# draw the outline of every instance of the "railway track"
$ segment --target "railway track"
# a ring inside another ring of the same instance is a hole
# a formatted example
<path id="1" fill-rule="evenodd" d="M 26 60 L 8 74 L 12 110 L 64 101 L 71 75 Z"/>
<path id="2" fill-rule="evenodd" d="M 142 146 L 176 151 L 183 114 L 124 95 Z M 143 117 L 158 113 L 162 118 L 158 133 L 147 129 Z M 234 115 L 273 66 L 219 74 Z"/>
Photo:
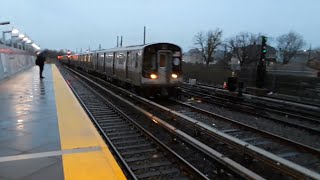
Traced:
<path id="1" fill-rule="evenodd" d="M 288 104 L 295 105 L 302 107 L 300 105 L 304 106 L 308 106 L 312 109 L 319 109 L 320 107 L 320 101 L 318 100 L 314 100 L 314 102 L 307 101 L 310 99 L 301 98 L 304 100 L 304 101 L 296 99 L 290 99 L 282 97 L 266 97 L 268 98 L 260 97 L 251 97 L 254 99 L 261 99 L 265 101 L 274 102 L 280 102 L 281 104 L 290 105 Z M 229 94 L 231 93 L 227 90 L 220 88 L 215 87 L 210 85 L 202 84 L 197 85 L 197 87 L 204 88 L 204 89 L 213 90 L 216 92 L 224 92 L 227 94 Z M 185 82 L 182 84 L 184 84 L 189 86 L 189 84 Z M 243 94 L 251 96 L 250 94 L 244 93 Z"/>
<path id="2" fill-rule="evenodd" d="M 320 170 L 318 167 L 320 163 L 319 156 L 320 158 L 320 152 L 319 150 L 281 137 L 245 124 L 243 124 L 233 120 L 202 109 L 180 101 L 173 100 L 176 104 L 171 104 L 170 108 L 182 114 L 186 114 L 187 116 L 204 123 L 213 127 L 219 131 L 241 140 L 254 146 L 258 147 L 274 154 L 279 157 L 284 158 L 291 161 L 304 166 L 315 171 L 320 172 Z"/>
<path id="3" fill-rule="evenodd" d="M 162 144 L 160 145 L 154 137 L 140 126 L 136 124 L 133 120 L 125 115 L 122 111 L 118 109 L 109 102 L 100 97 L 95 93 L 82 85 L 76 82 L 72 77 L 64 75 L 68 80 L 70 87 L 87 112 L 93 120 L 108 143 L 108 145 L 112 147 L 113 151 L 121 161 L 126 170 L 126 174 L 129 179 L 145 179 L 155 177 L 160 179 L 187 178 L 189 175 L 182 173 L 188 169 L 181 170 L 170 158 L 165 150 L 166 146 Z M 201 179 L 205 179 L 204 175 Z M 201 175 L 199 173 L 198 179 Z M 189 168 L 194 169 L 191 166 Z M 177 156 L 176 158 L 181 158 Z"/>
<path id="4" fill-rule="evenodd" d="M 303 158 L 310 156 L 318 160 L 319 158 L 319 151 L 302 145 L 291 145 L 298 143 L 287 141 L 282 147 L 272 150 L 283 150 L 281 154 L 277 153 L 278 156 L 257 146 L 259 143 L 256 144 L 246 142 L 245 140 L 250 141 L 250 137 L 255 142 L 264 142 L 271 141 L 272 145 L 275 141 L 280 141 L 280 137 L 275 140 L 271 138 L 267 139 L 267 136 L 260 137 L 256 137 L 257 131 L 255 135 L 252 130 L 248 133 L 240 128 L 236 130 L 231 129 L 222 131 L 212 127 L 199 119 L 194 118 L 160 105 L 144 98 L 139 97 L 136 95 L 110 84 L 96 78 L 93 79 L 104 85 L 98 85 L 102 89 L 107 90 L 102 86 L 108 86 L 114 89 L 118 89 L 118 94 L 130 99 L 132 106 L 137 109 L 144 109 L 150 118 L 151 118 L 158 124 L 160 120 L 155 114 L 163 115 L 163 119 L 167 120 L 161 124 L 171 123 L 171 131 L 175 131 L 178 129 L 194 139 L 196 139 L 214 150 L 226 153 L 222 157 L 229 157 L 245 167 L 262 176 L 266 178 L 287 178 L 291 177 L 298 178 L 305 178 L 318 179 L 320 178 L 319 174 L 306 168 L 282 157 L 290 157 L 302 154 L 307 154 Z M 247 134 L 247 139 L 241 139 L 231 134 L 238 131 L 241 134 Z M 166 118 L 169 114 L 171 118 Z M 260 143 L 261 145 L 270 143 Z M 264 169 L 267 167 L 271 169 Z"/>
<path id="5" fill-rule="evenodd" d="M 203 85 L 195 86 L 191 86 L 185 83 L 184 82 L 183 87 L 187 89 L 202 93 L 206 93 L 209 97 L 217 100 L 230 101 L 231 103 L 236 101 L 241 103 L 246 106 L 267 111 L 289 117 L 297 118 L 312 122 L 313 121 L 320 123 L 320 106 L 318 105 L 310 104 L 306 102 L 306 104 L 299 103 L 294 101 L 287 101 L 276 99 L 252 96 L 247 94 L 248 98 L 241 98 L 233 96 L 228 92 L 227 93 L 222 90 L 208 86 Z"/>
<path id="6" fill-rule="evenodd" d="M 315 117 L 311 117 L 307 115 L 306 116 L 295 113 L 273 109 L 261 104 L 253 104 L 248 102 L 244 102 L 244 101 L 240 99 L 234 100 L 229 99 L 231 98 L 222 97 L 218 97 L 200 89 L 193 88 L 187 87 L 183 87 L 181 93 L 188 96 L 197 98 L 203 101 L 230 109 L 234 109 L 240 112 L 243 112 L 249 114 L 267 119 L 272 121 L 286 125 L 300 129 L 306 130 L 309 134 L 320 134 L 320 120 Z"/>
<path id="7" fill-rule="evenodd" d="M 240 179 L 264 179 L 233 161 L 203 144 L 184 134 L 173 127 L 165 123 L 160 123 L 162 120 L 156 117 L 152 117 L 152 121 L 143 121 L 144 127 L 137 123 L 138 120 L 131 118 L 101 95 L 101 93 L 90 84 L 79 79 L 79 75 L 75 78 L 67 73 L 63 73 L 66 79 L 71 88 L 106 140 L 117 156 L 129 179 Z M 175 129 L 174 133 L 169 133 L 160 129 L 166 129 L 170 131 Z M 152 134 L 159 134 L 161 141 L 156 137 Z M 145 128 L 152 129 L 152 133 Z"/>

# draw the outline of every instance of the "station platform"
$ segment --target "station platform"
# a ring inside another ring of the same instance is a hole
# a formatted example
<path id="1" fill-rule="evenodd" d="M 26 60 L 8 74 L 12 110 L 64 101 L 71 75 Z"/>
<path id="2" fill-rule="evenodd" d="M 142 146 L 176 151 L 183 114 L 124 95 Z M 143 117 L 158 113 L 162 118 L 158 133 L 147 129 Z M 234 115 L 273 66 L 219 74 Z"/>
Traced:
<path id="1" fill-rule="evenodd" d="M 39 79 L 39 70 L 38 66 L 34 66 L 3 81 L 0 81 L 0 180 L 13 180 L 17 179 L 30 180 L 47 180 L 74 179 L 78 180 L 85 179 L 126 179 L 122 171 L 103 140 L 75 97 L 55 65 L 46 64 L 44 70 L 44 79 Z"/>

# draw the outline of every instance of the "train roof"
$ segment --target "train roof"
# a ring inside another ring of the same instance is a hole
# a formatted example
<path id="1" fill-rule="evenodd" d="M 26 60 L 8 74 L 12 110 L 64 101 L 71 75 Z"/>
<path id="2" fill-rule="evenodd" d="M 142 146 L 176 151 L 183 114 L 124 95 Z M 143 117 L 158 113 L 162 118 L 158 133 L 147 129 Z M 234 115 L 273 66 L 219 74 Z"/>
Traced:
<path id="1" fill-rule="evenodd" d="M 109 49 L 95 50 L 83 53 L 79 53 L 78 55 L 85 54 L 95 53 L 104 52 L 109 52 L 122 51 L 126 51 L 131 50 L 129 51 L 135 50 L 139 50 L 143 49 L 148 46 L 160 44 L 169 44 L 177 46 L 179 46 L 172 43 L 160 42 L 157 43 L 151 43 L 139 45 L 128 46 L 122 47 L 111 48 Z"/>

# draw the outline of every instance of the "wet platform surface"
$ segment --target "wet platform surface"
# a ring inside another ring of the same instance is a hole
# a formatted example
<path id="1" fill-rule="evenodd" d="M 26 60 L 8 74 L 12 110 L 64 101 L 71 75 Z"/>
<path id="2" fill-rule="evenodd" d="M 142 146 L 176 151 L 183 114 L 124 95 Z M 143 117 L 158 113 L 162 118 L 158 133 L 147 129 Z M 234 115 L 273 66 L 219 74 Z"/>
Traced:
<path id="1" fill-rule="evenodd" d="M 45 79 L 39 79 L 39 68 L 35 66 L 23 72 L 21 72 L 5 80 L 0 81 L 0 180 L 14 180 L 18 179 L 29 180 L 33 180 L 88 179 L 125 179 L 123 172 L 117 163 L 103 140 L 71 91 L 55 65 L 45 65 L 44 73 Z"/>
<path id="2" fill-rule="evenodd" d="M 50 66 L 46 65 L 44 70 L 45 78 L 40 80 L 39 75 L 39 70 L 36 66 L 30 69 L 20 73 L 6 80 L 0 82 L 0 157 L 6 157 L 11 156 L 11 159 L 4 160 L 0 159 L 0 179 L 40 179 L 44 177 L 40 175 L 45 173 L 48 179 L 63 179 L 63 170 L 61 164 L 61 156 L 36 158 L 20 160 L 15 160 L 14 155 L 30 154 L 43 152 L 61 150 L 54 92 L 52 73 Z"/>

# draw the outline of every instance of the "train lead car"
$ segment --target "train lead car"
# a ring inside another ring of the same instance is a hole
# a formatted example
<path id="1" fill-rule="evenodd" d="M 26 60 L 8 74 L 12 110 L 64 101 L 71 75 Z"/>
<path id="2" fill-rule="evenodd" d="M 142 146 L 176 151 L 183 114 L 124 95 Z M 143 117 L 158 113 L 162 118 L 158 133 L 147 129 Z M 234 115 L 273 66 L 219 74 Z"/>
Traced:
<path id="1" fill-rule="evenodd" d="M 168 43 L 153 43 L 150 44 L 131 46 L 102 50 L 88 52 L 72 55 L 66 55 L 61 57 L 61 62 L 88 72 L 93 72 L 104 76 L 108 80 L 116 82 L 129 88 L 133 88 L 137 92 L 147 96 L 154 96 L 158 94 L 162 96 L 170 96 L 175 94 L 175 88 L 181 84 L 182 80 L 182 52 L 180 47 L 174 44 Z"/>

